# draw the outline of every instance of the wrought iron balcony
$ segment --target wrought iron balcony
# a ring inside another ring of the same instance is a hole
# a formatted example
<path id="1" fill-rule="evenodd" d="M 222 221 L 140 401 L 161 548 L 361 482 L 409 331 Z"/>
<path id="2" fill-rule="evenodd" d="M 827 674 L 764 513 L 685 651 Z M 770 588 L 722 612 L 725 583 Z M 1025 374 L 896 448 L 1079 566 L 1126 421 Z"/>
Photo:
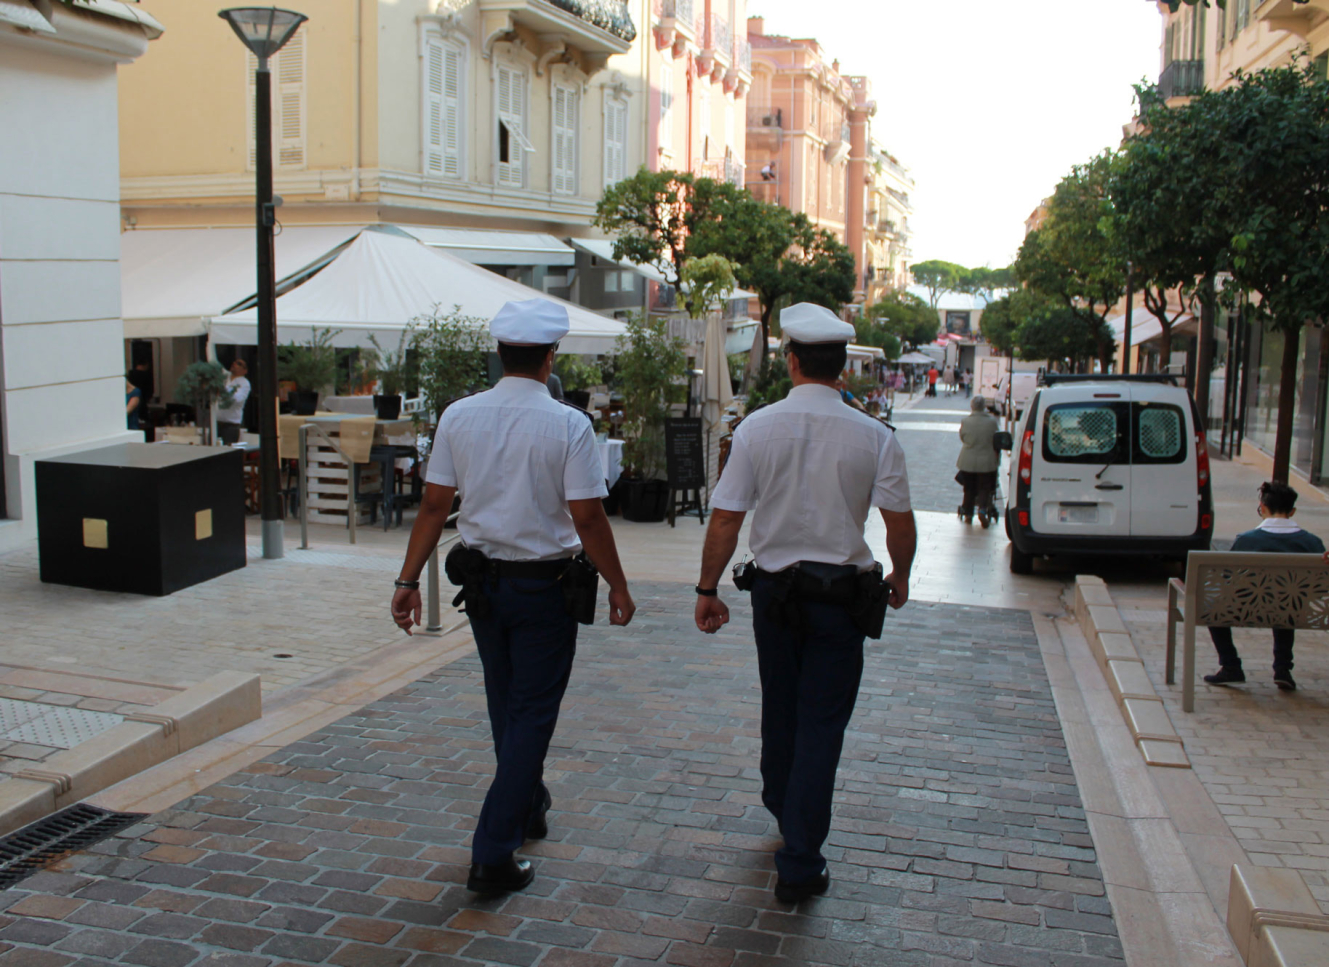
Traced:
<path id="1" fill-rule="evenodd" d="M 728 57 L 732 56 L 733 39 L 731 26 L 725 19 L 715 13 L 710 16 L 709 35 L 709 42 L 707 46 L 723 56 Z"/>
<path id="2" fill-rule="evenodd" d="M 661 11 L 663 17 L 675 19 L 691 26 L 694 21 L 694 0 L 663 0 Z"/>
<path id="3" fill-rule="evenodd" d="M 1175 60 L 1166 66 L 1159 79 L 1159 89 L 1162 97 L 1166 100 L 1178 97 L 1194 96 L 1204 91 L 1204 60 Z"/>
<path id="4" fill-rule="evenodd" d="M 628 42 L 634 41 L 637 35 L 637 31 L 624 0 L 548 0 L 552 5 L 573 14 L 586 21 Z"/>
<path id="5" fill-rule="evenodd" d="M 735 41 L 734 48 L 734 63 L 737 68 L 751 75 L 752 49 L 750 42 L 745 40 Z"/>

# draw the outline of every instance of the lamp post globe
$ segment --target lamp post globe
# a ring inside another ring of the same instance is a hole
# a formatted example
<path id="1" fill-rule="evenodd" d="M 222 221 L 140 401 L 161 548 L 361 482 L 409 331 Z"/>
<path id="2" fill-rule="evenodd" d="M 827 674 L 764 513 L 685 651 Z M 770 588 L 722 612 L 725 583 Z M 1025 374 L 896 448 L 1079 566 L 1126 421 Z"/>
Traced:
<path id="1" fill-rule="evenodd" d="M 256 292 L 258 365 L 256 398 L 259 411 L 260 445 L 260 483 L 263 557 L 269 559 L 283 557 L 283 504 L 280 492 L 277 411 L 277 381 L 274 236 L 275 214 L 272 177 L 271 77 L 268 60 L 286 44 L 307 18 L 302 14 L 277 8 L 245 7 L 221 10 L 218 15 L 226 21 L 258 62 L 255 74 L 256 262 Z"/>

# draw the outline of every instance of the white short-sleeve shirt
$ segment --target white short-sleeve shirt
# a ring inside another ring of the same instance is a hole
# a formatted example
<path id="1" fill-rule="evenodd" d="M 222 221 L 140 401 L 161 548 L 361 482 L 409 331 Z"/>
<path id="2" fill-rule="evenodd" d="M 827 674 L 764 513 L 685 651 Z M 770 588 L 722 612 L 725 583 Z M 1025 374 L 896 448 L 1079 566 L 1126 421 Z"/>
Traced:
<path id="1" fill-rule="evenodd" d="M 605 497 L 607 490 L 591 424 L 585 413 L 552 399 L 545 385 L 529 378 L 505 377 L 492 389 L 455 402 L 442 414 L 426 472 L 427 483 L 456 487 L 462 499 L 458 527 L 465 544 L 499 560 L 520 561 L 554 560 L 573 556 L 581 549 L 567 501 Z"/>
<path id="2" fill-rule="evenodd" d="M 754 512 L 749 545 L 759 568 L 776 572 L 804 560 L 869 569 L 875 561 L 863 533 L 871 507 L 907 513 L 911 508 L 904 452 L 888 426 L 843 402 L 837 390 L 819 383 L 796 386 L 785 399 L 747 416 L 735 432 L 729 459 L 710 504 L 717 509 Z"/>

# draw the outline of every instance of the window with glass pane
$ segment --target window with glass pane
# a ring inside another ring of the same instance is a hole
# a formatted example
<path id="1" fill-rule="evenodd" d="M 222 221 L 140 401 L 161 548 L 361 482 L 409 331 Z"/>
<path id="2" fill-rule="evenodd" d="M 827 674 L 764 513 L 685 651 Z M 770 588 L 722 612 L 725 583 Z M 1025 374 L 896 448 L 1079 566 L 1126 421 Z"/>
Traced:
<path id="1" fill-rule="evenodd" d="M 1135 459 L 1139 462 L 1151 463 L 1182 462 L 1186 456 L 1183 412 L 1176 406 L 1161 404 L 1137 403 Z"/>
<path id="2" fill-rule="evenodd" d="M 1063 461 L 1076 461 L 1088 457 L 1107 456 L 1116 450 L 1119 434 L 1117 413 L 1110 406 L 1098 405 L 1066 404 L 1050 407 L 1045 419 L 1044 440 L 1045 456 L 1049 459 Z"/>

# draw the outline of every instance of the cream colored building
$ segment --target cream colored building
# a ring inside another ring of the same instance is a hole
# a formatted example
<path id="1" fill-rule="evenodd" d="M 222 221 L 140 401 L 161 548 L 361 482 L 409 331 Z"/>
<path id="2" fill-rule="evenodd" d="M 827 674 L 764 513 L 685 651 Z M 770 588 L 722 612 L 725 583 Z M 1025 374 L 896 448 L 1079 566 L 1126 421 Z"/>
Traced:
<path id="1" fill-rule="evenodd" d="M 913 211 L 910 197 L 915 187 L 914 179 L 907 168 L 893 155 L 879 144 L 873 141 L 869 154 L 866 174 L 868 199 L 865 217 L 865 261 L 866 267 L 865 300 L 869 306 L 887 293 L 907 288 L 911 281 L 910 268 L 911 260 L 909 219 Z"/>
<path id="2" fill-rule="evenodd" d="M 584 234 L 603 188 L 644 163 L 645 46 L 634 42 L 644 29 L 645 4 L 593 0 L 301 0 L 295 6 L 310 19 L 273 61 L 275 190 L 285 201 L 278 214 L 284 224 L 395 222 Z M 155 56 L 125 71 L 121 91 L 121 169 L 125 227 L 247 225 L 253 220 L 252 59 L 211 6 L 191 0 L 160 0 L 153 6 L 170 30 Z"/>

